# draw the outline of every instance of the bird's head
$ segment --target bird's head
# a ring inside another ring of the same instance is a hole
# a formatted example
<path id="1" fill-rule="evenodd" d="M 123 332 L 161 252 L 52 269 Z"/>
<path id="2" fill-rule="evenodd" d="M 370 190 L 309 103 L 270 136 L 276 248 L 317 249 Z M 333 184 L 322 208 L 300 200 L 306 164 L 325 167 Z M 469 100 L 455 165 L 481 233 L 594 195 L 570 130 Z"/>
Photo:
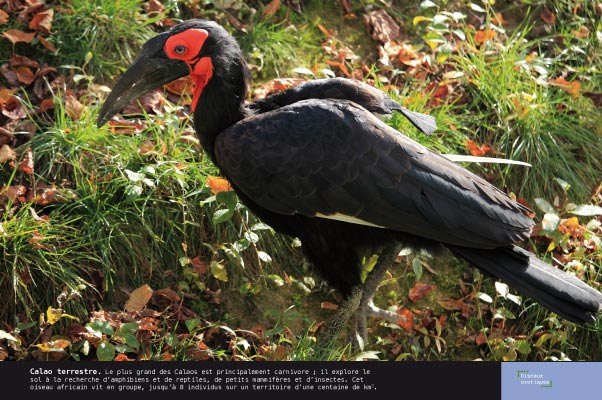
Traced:
<path id="1" fill-rule="evenodd" d="M 184 76 L 190 75 L 195 84 L 191 109 L 196 110 L 197 103 L 204 89 L 215 75 L 227 74 L 233 58 L 242 60 L 242 56 L 234 57 L 241 54 L 238 45 L 225 29 L 215 22 L 197 19 L 187 21 L 176 26 L 169 31 L 156 36 L 145 43 L 137 57 L 115 85 L 112 91 L 105 101 L 97 119 L 97 126 L 102 126 L 114 115 L 127 106 L 130 102 L 143 94 Z"/>

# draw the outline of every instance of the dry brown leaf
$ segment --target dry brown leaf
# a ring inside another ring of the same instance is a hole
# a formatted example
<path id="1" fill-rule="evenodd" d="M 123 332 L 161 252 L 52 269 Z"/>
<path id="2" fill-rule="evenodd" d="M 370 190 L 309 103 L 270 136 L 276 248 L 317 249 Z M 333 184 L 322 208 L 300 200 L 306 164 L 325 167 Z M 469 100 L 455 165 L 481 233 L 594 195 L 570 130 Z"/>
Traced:
<path id="1" fill-rule="evenodd" d="M 322 310 L 323 309 L 330 310 L 334 310 L 338 309 L 338 305 L 330 302 L 324 301 L 326 302 L 322 302 L 320 306 Z"/>
<path id="2" fill-rule="evenodd" d="M 541 14 L 540 16 L 543 21 L 547 24 L 550 25 L 552 25 L 556 22 L 556 18 L 555 14 L 548 9 L 544 9 Z"/>
<path id="3" fill-rule="evenodd" d="M 24 56 L 17 54 L 13 54 L 11 57 L 10 61 L 10 65 L 13 67 L 22 66 L 29 67 L 35 69 L 36 69 L 40 68 L 40 64 L 36 61 Z"/>
<path id="4" fill-rule="evenodd" d="M 31 69 L 27 67 L 23 66 L 19 66 L 14 68 L 15 71 L 17 75 L 17 79 L 22 83 L 26 85 L 28 85 L 32 83 L 35 79 L 35 75 Z"/>
<path id="5" fill-rule="evenodd" d="M 307 81 L 301 78 L 278 78 L 269 81 L 261 86 L 254 91 L 254 96 L 255 100 L 260 99 L 267 96 L 295 86 L 300 83 Z"/>
<path id="6" fill-rule="evenodd" d="M 279 0 L 272 0 L 269 4 L 265 6 L 262 12 L 262 16 L 265 18 L 266 17 L 271 17 L 280 9 L 281 5 L 281 1 Z"/>
<path id="7" fill-rule="evenodd" d="M 4 105 L 5 104 L 9 102 L 9 101 L 17 91 L 18 90 L 14 89 L 0 88 L 0 107 L 1 109 Z"/>
<path id="8" fill-rule="evenodd" d="M 568 81 L 563 77 L 558 77 L 552 82 L 550 82 L 551 85 L 559 87 L 563 90 L 570 94 L 573 98 L 577 98 L 579 94 L 580 88 L 580 83 L 577 81 Z"/>
<path id="9" fill-rule="evenodd" d="M 382 9 L 378 9 L 380 10 L 372 11 L 362 16 L 368 32 L 371 36 L 371 38 L 384 44 L 392 40 L 396 40 L 399 36 L 400 32 L 400 27 L 388 13 Z"/>
<path id="10" fill-rule="evenodd" d="M 64 94 L 65 108 L 66 114 L 74 120 L 79 120 L 83 111 L 86 107 L 81 103 L 80 103 L 73 93 L 68 92 Z"/>
<path id="11" fill-rule="evenodd" d="M 398 321 L 397 320 L 397 325 L 398 325 L 407 332 L 409 332 L 413 331 L 414 327 L 413 314 L 410 309 L 405 309 L 401 310 L 398 310 L 397 313 L 400 317 Z"/>
<path id="12" fill-rule="evenodd" d="M 597 108 L 602 108 L 602 93 L 589 92 L 585 92 L 584 91 L 583 96 L 591 99 L 594 104 Z"/>
<path id="13" fill-rule="evenodd" d="M 409 297 L 411 301 L 415 302 L 421 299 L 422 297 L 436 289 L 436 286 L 424 283 L 418 282 L 417 282 L 412 289 L 410 289 L 409 293 Z"/>
<path id="14" fill-rule="evenodd" d="M 28 148 L 26 151 L 24 156 L 22 160 L 17 167 L 18 171 L 23 172 L 29 175 L 33 174 L 34 168 L 33 153 L 31 148 Z"/>
<path id="15" fill-rule="evenodd" d="M 58 52 L 57 51 L 56 47 L 50 42 L 44 38 L 39 35 L 37 37 L 41 44 L 50 51 L 54 53 Z"/>
<path id="16" fill-rule="evenodd" d="M 485 144 L 478 145 L 477 143 L 470 139 L 465 140 L 465 146 L 473 156 L 483 156 L 490 152 L 491 151 L 491 147 Z"/>
<path id="17" fill-rule="evenodd" d="M 27 115 L 19 99 L 15 96 L 10 96 L 4 104 L 2 108 L 2 114 L 11 119 L 23 119 L 27 117 Z"/>
<path id="18" fill-rule="evenodd" d="M 482 44 L 497 37 L 497 33 L 495 31 L 488 29 L 484 29 L 486 30 L 481 30 L 475 33 L 474 38 L 475 42 L 478 44 Z"/>
<path id="19" fill-rule="evenodd" d="M 201 260 L 199 256 L 195 256 L 191 261 L 191 263 L 194 269 L 201 277 L 204 276 L 208 273 L 209 269 L 209 264 L 206 262 Z"/>
<path id="20" fill-rule="evenodd" d="M 9 21 L 9 14 L 2 10 L 0 10 L 0 24 L 7 24 Z"/>
<path id="21" fill-rule="evenodd" d="M 0 164 L 1 164 L 9 160 L 14 160 L 16 155 L 14 151 L 11 147 L 6 144 L 3 144 L 0 148 Z"/>
<path id="22" fill-rule="evenodd" d="M 51 29 L 54 12 L 54 9 L 47 9 L 47 10 L 36 13 L 32 18 L 29 23 L 29 28 L 33 30 L 40 31 L 46 34 L 49 34 Z"/>
<path id="23" fill-rule="evenodd" d="M 27 33 L 17 29 L 11 29 L 2 33 L 2 36 L 11 41 L 11 43 L 15 44 L 20 42 L 29 43 L 35 38 L 35 32 Z"/>
<path id="24" fill-rule="evenodd" d="M 233 190 L 229 182 L 225 179 L 220 177 L 214 176 L 209 176 L 207 179 L 206 186 L 210 188 L 212 193 L 217 194 L 221 192 L 227 192 Z"/>
<path id="25" fill-rule="evenodd" d="M 142 311 L 152 296 L 153 292 L 152 288 L 148 284 L 144 284 L 131 292 L 129 298 L 126 302 L 125 306 L 125 310 L 129 312 L 136 311 Z"/>
<path id="26" fill-rule="evenodd" d="M 349 73 L 347 68 L 346 65 L 341 62 L 332 60 L 328 60 L 325 62 L 329 65 L 339 68 L 341 71 L 345 76 L 350 78 L 351 76 L 351 74 Z"/>

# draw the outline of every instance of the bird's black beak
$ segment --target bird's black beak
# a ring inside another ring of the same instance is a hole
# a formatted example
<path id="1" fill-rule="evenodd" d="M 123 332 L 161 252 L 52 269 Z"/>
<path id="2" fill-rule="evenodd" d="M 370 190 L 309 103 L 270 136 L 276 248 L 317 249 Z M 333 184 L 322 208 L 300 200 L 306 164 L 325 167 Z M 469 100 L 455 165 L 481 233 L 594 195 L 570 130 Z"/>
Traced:
<path id="1" fill-rule="evenodd" d="M 164 38 L 157 37 L 147 42 L 138 57 L 122 76 L 106 99 L 98 116 L 97 122 L 97 126 L 101 127 L 117 113 L 127 106 L 131 101 L 148 92 L 174 80 L 187 75 L 190 73 L 190 69 L 186 63 L 182 61 L 167 58 L 162 52 L 155 49 L 161 47 L 164 42 Z"/>

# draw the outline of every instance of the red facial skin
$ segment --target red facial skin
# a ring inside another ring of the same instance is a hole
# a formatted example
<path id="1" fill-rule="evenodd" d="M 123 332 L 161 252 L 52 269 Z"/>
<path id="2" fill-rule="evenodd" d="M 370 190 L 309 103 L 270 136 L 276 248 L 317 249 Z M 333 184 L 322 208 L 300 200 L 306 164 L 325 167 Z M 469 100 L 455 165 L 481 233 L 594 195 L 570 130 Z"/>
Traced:
<path id="1" fill-rule="evenodd" d="M 190 69 L 190 75 L 195 84 L 192 102 L 192 110 L 195 110 L 199 99 L 205 86 L 211 78 L 213 73 L 213 69 L 212 62 L 210 57 L 200 57 L 198 56 L 209 33 L 203 29 L 189 29 L 168 38 L 164 46 L 164 50 L 168 57 L 186 62 Z"/>

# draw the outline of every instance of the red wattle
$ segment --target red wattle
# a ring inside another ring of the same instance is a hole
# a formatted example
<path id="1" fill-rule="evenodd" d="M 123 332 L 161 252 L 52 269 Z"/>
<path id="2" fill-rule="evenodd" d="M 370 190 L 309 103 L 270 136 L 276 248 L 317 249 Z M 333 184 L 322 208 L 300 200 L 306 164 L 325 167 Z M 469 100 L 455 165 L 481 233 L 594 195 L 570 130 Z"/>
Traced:
<path id="1" fill-rule="evenodd" d="M 191 106 L 193 111 L 196 110 L 197 105 L 200 97 L 204 88 L 208 82 L 211 78 L 213 73 L 213 69 L 212 62 L 210 57 L 203 57 L 197 62 L 193 65 L 191 65 L 191 70 L 192 70 L 190 75 L 194 82 L 195 86 L 193 93 L 192 104 Z"/>

